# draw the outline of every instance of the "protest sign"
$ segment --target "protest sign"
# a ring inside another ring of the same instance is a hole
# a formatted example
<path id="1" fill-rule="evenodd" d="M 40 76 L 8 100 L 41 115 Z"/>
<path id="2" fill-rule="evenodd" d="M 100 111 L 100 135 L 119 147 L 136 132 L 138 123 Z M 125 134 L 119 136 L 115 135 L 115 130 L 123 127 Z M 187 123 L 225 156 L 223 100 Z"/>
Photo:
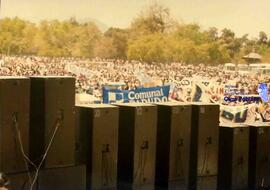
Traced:
<path id="1" fill-rule="evenodd" d="M 111 89 L 103 88 L 103 103 L 115 103 L 142 102 L 148 103 L 157 102 L 163 102 L 168 101 L 170 86 L 161 86 L 161 87 L 141 88 L 133 90 L 125 90 Z"/>

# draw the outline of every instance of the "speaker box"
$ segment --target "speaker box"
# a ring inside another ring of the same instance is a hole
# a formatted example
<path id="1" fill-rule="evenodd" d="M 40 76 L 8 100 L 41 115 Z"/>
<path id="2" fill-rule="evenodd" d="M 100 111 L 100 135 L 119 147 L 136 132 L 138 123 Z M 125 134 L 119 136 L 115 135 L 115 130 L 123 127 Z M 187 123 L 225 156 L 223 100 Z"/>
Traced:
<path id="1" fill-rule="evenodd" d="M 138 103 L 130 103 L 128 104 L 116 104 L 120 107 L 119 118 L 119 134 L 118 149 L 119 147 L 118 156 L 118 189 L 121 190 L 135 189 L 150 190 L 154 190 L 155 172 L 156 141 L 157 125 L 157 108 L 155 105 Z"/>
<path id="2" fill-rule="evenodd" d="M 219 166 L 218 189 L 221 190 L 244 190 L 248 189 L 248 168 L 249 146 L 249 127 L 244 125 L 238 124 L 222 124 L 220 128 L 220 133 L 219 156 Z"/>
<path id="3" fill-rule="evenodd" d="M 78 163 L 87 164 L 87 186 L 89 190 L 113 189 L 117 189 L 117 162 L 118 140 L 119 112 L 118 107 L 109 105 L 104 105 L 98 104 L 96 105 L 88 105 L 84 106 L 82 105 L 76 107 L 77 133 L 77 138 L 76 142 L 77 146 L 77 153 L 76 159 Z"/>
<path id="4" fill-rule="evenodd" d="M 32 181 L 34 177 L 34 173 L 26 172 L 21 172 L 17 173 L 7 174 L 7 177 L 9 181 L 8 189 L 11 190 L 29 190 L 31 187 L 33 181 Z M 37 190 L 37 184 L 36 182 L 33 186 L 33 190 Z"/>
<path id="5" fill-rule="evenodd" d="M 218 162 L 218 153 L 219 131 L 219 116 L 220 112 L 218 104 L 198 103 L 192 103 L 192 113 L 191 136 L 190 164 L 189 189 L 193 190 L 198 189 L 204 189 L 207 187 L 207 190 L 216 190 L 217 186 Z M 205 184 L 208 184 L 206 187 Z M 211 183 L 209 181 L 210 179 Z"/>
<path id="6" fill-rule="evenodd" d="M 249 189 L 251 190 L 255 190 L 265 188 L 269 188 L 270 190 L 270 147 L 269 149 L 270 141 L 270 125 L 266 123 L 254 123 L 249 125 L 250 126 L 250 130 L 249 159 Z"/>
<path id="7" fill-rule="evenodd" d="M 156 166 L 155 179 L 156 189 L 174 189 L 185 190 L 188 188 L 189 164 L 190 149 L 191 123 L 191 104 L 166 102 L 157 104 L 158 108 L 158 125 L 157 129 Z"/>
<path id="8" fill-rule="evenodd" d="M 30 152 L 31 160 L 33 161 L 38 165 L 49 146 L 49 150 L 43 165 L 46 168 L 58 167 L 74 165 L 75 161 L 75 78 L 71 77 L 30 77 L 31 85 L 30 124 Z"/>
<path id="9" fill-rule="evenodd" d="M 29 149 L 29 114 L 30 86 L 30 82 L 28 78 L 20 77 L 0 77 L 0 142 L 0 171 L 6 173 L 10 173 L 24 171 L 28 169 L 25 159 L 28 155 Z M 25 157 L 22 155 L 25 154 Z"/>
<path id="10" fill-rule="evenodd" d="M 86 168 L 83 164 L 79 166 L 75 166 L 59 168 L 55 168 L 47 169 L 40 171 L 39 177 L 38 180 L 38 190 L 85 190 L 86 188 Z"/>

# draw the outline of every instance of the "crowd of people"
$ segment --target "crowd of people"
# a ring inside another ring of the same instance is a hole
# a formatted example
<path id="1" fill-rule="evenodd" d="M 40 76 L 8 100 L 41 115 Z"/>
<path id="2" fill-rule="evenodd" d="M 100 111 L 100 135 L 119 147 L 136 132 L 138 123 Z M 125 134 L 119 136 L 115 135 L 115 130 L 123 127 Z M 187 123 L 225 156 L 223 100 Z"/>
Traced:
<path id="1" fill-rule="evenodd" d="M 242 74 L 235 72 L 226 71 L 222 65 L 212 66 L 203 64 L 193 65 L 182 63 L 155 63 L 149 64 L 136 61 L 110 60 L 75 58 L 55 58 L 28 56 L 2 56 L 0 60 L 0 76 L 24 76 L 47 75 L 68 76 L 72 76 L 76 77 L 76 92 L 81 94 L 85 92 L 97 98 L 102 98 L 102 88 L 104 85 L 119 84 L 119 88 L 129 90 L 142 87 L 157 86 L 169 84 L 179 84 L 174 87 L 173 99 L 181 101 L 192 101 L 191 89 L 189 87 L 185 87 L 185 93 L 183 96 L 183 87 L 180 82 L 186 79 L 193 79 L 213 82 L 218 85 L 234 84 L 242 92 L 246 94 L 256 94 L 258 84 L 262 82 L 270 84 L 270 76 L 261 76 L 254 74 Z M 210 93 L 212 99 L 218 100 L 216 93 Z"/>

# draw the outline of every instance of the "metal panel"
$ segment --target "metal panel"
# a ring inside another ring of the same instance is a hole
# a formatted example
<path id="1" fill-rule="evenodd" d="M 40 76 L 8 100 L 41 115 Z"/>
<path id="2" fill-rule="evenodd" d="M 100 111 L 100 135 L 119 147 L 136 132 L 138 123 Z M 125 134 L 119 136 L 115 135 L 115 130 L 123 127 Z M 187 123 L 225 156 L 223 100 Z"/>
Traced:
<path id="1" fill-rule="evenodd" d="M 157 141 L 156 171 L 156 188 L 161 188 L 176 189 L 183 190 L 188 188 L 189 164 L 190 145 L 191 119 L 191 105 L 185 104 L 180 105 L 177 103 L 172 104 L 165 103 L 161 104 L 158 104 L 158 118 Z"/>
<path id="2" fill-rule="evenodd" d="M 157 107 L 153 105 L 147 104 L 138 104 L 123 104 L 119 105 L 120 109 L 120 119 L 119 136 L 119 140 L 118 179 L 119 185 L 118 189 L 145 189 L 150 190 L 154 189 L 155 173 L 156 140 L 157 126 Z"/>
<path id="3" fill-rule="evenodd" d="M 79 158 L 83 163 L 87 165 L 87 171 L 88 187 L 93 190 L 100 189 L 117 189 L 117 161 L 118 143 L 118 139 L 119 111 L 117 107 L 106 105 L 92 105 L 90 106 L 83 106 L 77 107 L 78 112 L 77 116 L 79 132 L 79 137 L 77 141 L 80 149 L 81 149 Z"/>
<path id="4" fill-rule="evenodd" d="M 30 141 L 31 145 L 31 159 L 39 163 L 53 136 L 54 132 L 56 132 L 55 136 L 52 142 L 52 145 L 45 160 L 44 167 L 49 168 L 53 167 L 74 165 L 75 161 L 75 79 L 71 77 L 31 77 L 31 119 L 30 132 L 31 136 Z"/>
<path id="5" fill-rule="evenodd" d="M 22 152 L 24 152 L 28 157 L 29 145 L 29 110 L 30 88 L 30 84 L 29 79 L 25 78 L 13 78 L 9 77 L 7 78 L 1 77 L 0 80 L 0 151 L 0 170 L 7 173 L 12 172 L 18 172 L 27 170 L 27 166 L 26 166 Z"/>

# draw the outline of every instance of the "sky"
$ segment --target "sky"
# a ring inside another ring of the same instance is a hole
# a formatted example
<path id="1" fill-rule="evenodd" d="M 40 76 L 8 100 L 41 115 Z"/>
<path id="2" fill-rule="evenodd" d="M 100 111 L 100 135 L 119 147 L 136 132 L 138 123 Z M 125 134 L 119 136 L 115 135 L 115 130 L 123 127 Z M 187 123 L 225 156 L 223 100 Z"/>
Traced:
<path id="1" fill-rule="evenodd" d="M 257 37 L 260 31 L 264 31 L 270 35 L 270 0 L 2 0 L 2 4 L 0 14 L 1 18 L 18 16 L 33 22 L 37 22 L 43 19 L 67 19 L 71 17 L 75 17 L 78 19 L 86 19 L 90 18 L 99 21 L 109 27 L 116 27 L 125 28 L 129 26 L 131 21 L 138 15 L 140 11 L 144 9 L 155 1 L 169 9 L 172 17 L 177 20 L 186 23 L 197 23 L 204 29 L 211 27 L 217 27 L 218 29 L 229 28 L 233 30 L 238 37 L 244 34 L 249 34 L 250 37 Z"/>

